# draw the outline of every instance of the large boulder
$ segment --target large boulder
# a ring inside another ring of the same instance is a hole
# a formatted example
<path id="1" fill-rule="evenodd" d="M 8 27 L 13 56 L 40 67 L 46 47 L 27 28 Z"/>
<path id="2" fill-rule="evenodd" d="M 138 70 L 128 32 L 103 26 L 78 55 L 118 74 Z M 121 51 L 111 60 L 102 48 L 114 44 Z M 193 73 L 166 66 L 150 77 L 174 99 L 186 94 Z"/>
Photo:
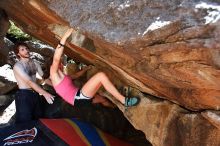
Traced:
<path id="1" fill-rule="evenodd" d="M 146 137 L 152 144 L 157 146 L 176 145 L 211 145 L 216 146 L 220 144 L 220 135 L 218 113 L 214 119 L 206 111 L 207 109 L 216 112 L 220 107 L 220 78 L 219 74 L 220 62 L 220 45 L 219 40 L 220 36 L 219 17 L 220 13 L 218 0 L 206 1 L 201 2 L 192 0 L 187 1 L 177 0 L 173 0 L 163 1 L 159 0 L 153 1 L 148 0 L 122 1 L 113 1 L 91 0 L 74 1 L 68 0 L 64 1 L 52 0 L 47 0 L 43 1 L 33 0 L 22 1 L 18 0 L 0 0 L 0 8 L 4 9 L 10 18 L 23 30 L 27 33 L 54 47 L 57 45 L 61 36 L 68 26 L 74 27 L 76 31 L 69 42 L 66 45 L 65 53 L 76 60 L 89 64 L 93 64 L 99 69 L 105 71 L 117 87 L 128 86 L 133 90 L 132 94 L 140 96 L 142 101 L 139 106 L 132 108 L 126 109 L 113 100 L 120 108 L 131 123 L 137 128 L 145 132 Z M 111 99 L 111 95 L 106 95 Z"/>
<path id="2" fill-rule="evenodd" d="M 0 30 L 0 66 L 4 65 L 7 61 L 7 56 L 9 52 L 9 50 L 7 46 L 4 42 L 4 38 L 6 34 L 8 29 L 9 29 L 9 21 L 8 17 L 6 13 L 3 9 L 0 9 L 0 27 L 1 25 Z"/>

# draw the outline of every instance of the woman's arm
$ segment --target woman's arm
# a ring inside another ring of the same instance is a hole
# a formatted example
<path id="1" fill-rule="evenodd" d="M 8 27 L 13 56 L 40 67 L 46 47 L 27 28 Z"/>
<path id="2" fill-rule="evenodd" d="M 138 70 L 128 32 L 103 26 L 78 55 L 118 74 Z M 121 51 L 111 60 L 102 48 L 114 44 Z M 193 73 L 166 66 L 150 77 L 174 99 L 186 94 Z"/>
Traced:
<path id="1" fill-rule="evenodd" d="M 71 28 L 67 30 L 61 39 L 57 47 L 56 48 L 53 59 L 53 62 L 51 66 L 50 72 L 51 74 L 56 73 L 57 73 L 58 69 L 59 69 L 59 65 L 61 60 L 61 56 L 63 55 L 64 46 L 68 37 L 72 34 L 73 30 L 72 28 Z"/>

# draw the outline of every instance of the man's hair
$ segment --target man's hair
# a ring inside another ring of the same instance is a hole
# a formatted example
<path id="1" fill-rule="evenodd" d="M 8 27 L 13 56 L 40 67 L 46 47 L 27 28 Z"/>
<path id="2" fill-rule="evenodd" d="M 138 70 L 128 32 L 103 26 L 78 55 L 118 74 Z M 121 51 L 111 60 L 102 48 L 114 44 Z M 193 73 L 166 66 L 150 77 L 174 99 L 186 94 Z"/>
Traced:
<path id="1" fill-rule="evenodd" d="M 17 42 L 14 46 L 14 52 L 17 57 L 20 58 L 18 55 L 19 51 L 19 47 L 22 46 L 24 46 L 28 48 L 29 50 L 29 47 L 26 43 L 22 42 Z"/>

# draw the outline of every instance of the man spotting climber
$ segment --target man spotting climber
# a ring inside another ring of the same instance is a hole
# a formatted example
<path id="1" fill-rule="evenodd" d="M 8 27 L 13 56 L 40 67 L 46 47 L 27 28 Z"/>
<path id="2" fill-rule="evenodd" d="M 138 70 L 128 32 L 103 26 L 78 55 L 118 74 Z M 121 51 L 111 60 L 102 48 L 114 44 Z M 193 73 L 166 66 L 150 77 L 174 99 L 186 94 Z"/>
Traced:
<path id="1" fill-rule="evenodd" d="M 29 121 L 37 119 L 41 117 L 43 113 L 42 112 L 42 107 L 40 107 L 40 95 L 42 95 L 46 100 L 49 104 L 52 104 L 54 99 L 52 95 L 39 86 L 36 82 L 36 73 L 38 73 L 41 77 L 43 76 L 43 72 L 40 65 L 35 61 L 30 58 L 30 53 L 28 45 L 25 43 L 17 43 L 14 48 L 14 51 L 19 60 L 14 66 L 13 69 L 14 74 L 17 81 L 18 86 L 19 90 L 17 91 L 15 99 L 16 109 L 16 123 L 20 123 Z"/>

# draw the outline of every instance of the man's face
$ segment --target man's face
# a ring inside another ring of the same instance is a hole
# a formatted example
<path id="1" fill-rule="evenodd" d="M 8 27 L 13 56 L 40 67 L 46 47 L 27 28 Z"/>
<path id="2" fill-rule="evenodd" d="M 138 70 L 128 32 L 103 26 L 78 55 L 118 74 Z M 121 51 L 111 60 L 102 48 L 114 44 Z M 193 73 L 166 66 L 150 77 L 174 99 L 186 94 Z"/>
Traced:
<path id="1" fill-rule="evenodd" d="M 21 58 L 29 58 L 30 57 L 30 53 L 29 49 L 25 46 L 21 46 L 23 45 L 19 46 L 19 51 L 18 56 Z"/>

